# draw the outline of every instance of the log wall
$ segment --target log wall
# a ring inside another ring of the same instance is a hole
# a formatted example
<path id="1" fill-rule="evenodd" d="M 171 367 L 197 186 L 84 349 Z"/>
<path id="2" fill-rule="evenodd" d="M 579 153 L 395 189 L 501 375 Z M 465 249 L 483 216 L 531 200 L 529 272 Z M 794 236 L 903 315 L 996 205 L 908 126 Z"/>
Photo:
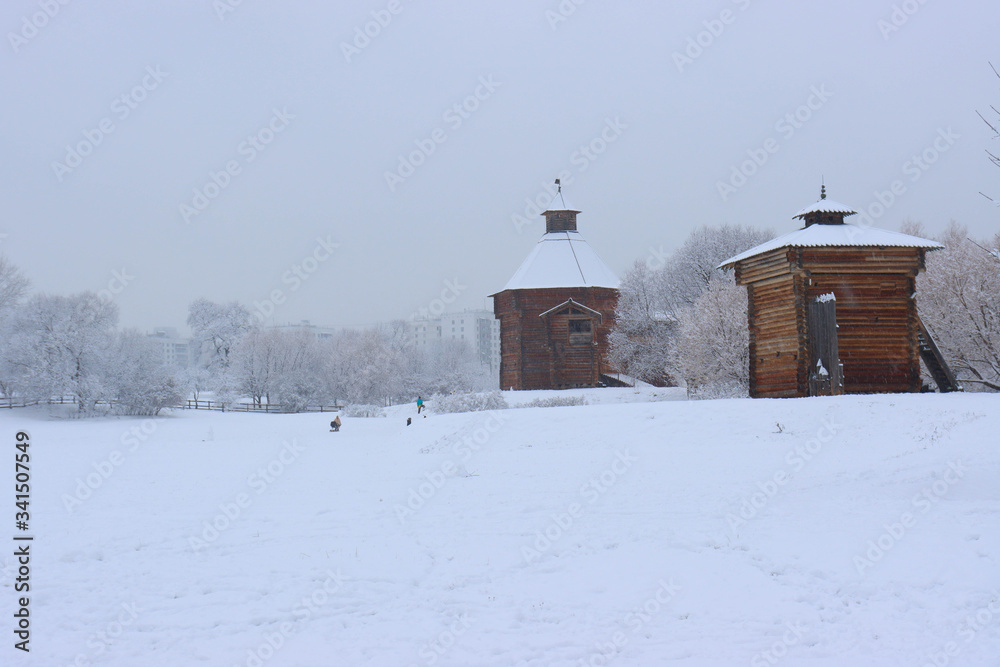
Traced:
<path id="1" fill-rule="evenodd" d="M 736 263 L 737 282 L 748 286 L 748 322 L 750 337 L 750 394 L 754 397 L 808 396 L 809 354 L 805 304 L 820 295 L 832 292 L 836 295 L 839 355 L 844 368 L 844 389 L 845 393 L 916 392 L 921 387 L 918 340 L 918 321 L 914 299 L 915 279 L 924 266 L 924 250 L 917 248 L 784 248 Z"/>
<path id="2" fill-rule="evenodd" d="M 802 395 L 807 391 L 805 365 L 800 362 L 803 356 L 804 338 L 802 327 L 804 320 L 804 307 L 796 293 L 796 276 L 787 275 L 783 277 L 749 285 L 748 320 L 750 337 L 750 396 L 755 397 L 790 397 Z"/>
<path id="3" fill-rule="evenodd" d="M 501 349 L 500 380 L 502 389 L 553 389 L 597 386 L 600 374 L 609 370 L 607 366 L 608 337 L 614 324 L 614 313 L 619 291 L 609 288 L 566 288 L 507 290 L 494 295 L 494 313 L 500 321 Z M 542 318 L 540 314 L 572 298 L 578 303 L 601 313 L 603 317 L 593 319 L 593 342 L 589 345 L 572 345 L 569 340 L 568 323 L 570 316 L 552 315 Z"/>

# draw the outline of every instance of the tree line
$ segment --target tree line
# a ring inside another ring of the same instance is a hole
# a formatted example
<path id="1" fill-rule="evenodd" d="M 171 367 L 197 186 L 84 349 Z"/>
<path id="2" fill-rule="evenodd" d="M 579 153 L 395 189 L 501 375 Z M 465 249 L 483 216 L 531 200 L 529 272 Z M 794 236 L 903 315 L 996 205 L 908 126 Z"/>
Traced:
<path id="1" fill-rule="evenodd" d="M 426 395 L 496 388 L 496 378 L 464 341 L 445 341 L 422 349 L 414 347 L 409 325 L 402 320 L 362 330 L 343 330 L 321 341 L 307 331 L 287 331 L 259 326 L 247 308 L 238 302 L 219 304 L 200 298 L 190 304 L 187 322 L 192 331 L 191 364 L 183 369 L 165 365 L 159 344 L 136 329 L 119 328 L 119 307 L 111 300 L 89 291 L 67 296 L 28 293 L 30 283 L 17 267 L 0 255 L 0 397 L 31 400 L 72 395 L 82 415 L 109 412 L 130 415 L 153 415 L 210 391 L 213 399 L 231 404 L 248 399 L 258 405 L 268 404 L 292 412 L 317 404 L 349 403 L 385 405 Z"/>

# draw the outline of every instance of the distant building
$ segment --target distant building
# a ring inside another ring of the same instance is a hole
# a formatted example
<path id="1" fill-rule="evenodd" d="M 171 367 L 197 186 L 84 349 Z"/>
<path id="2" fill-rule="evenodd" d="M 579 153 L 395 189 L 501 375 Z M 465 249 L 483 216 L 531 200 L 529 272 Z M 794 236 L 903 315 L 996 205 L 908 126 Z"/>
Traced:
<path id="1" fill-rule="evenodd" d="M 311 324 L 309 320 L 302 320 L 297 324 L 291 324 L 277 325 L 270 327 L 273 330 L 289 332 L 307 332 L 314 336 L 316 340 L 322 341 L 333 338 L 337 330 L 329 327 L 323 327 Z"/>
<path id="2" fill-rule="evenodd" d="M 177 329 L 173 327 L 156 327 L 153 332 L 147 336 L 152 342 L 158 345 L 162 356 L 162 363 L 167 366 L 178 368 L 186 368 L 198 360 L 193 358 L 191 347 L 191 338 L 181 338 Z"/>
<path id="3" fill-rule="evenodd" d="M 500 364 L 500 324 L 491 311 L 485 310 L 464 310 L 459 312 L 445 313 L 435 316 L 411 320 L 410 325 L 414 345 L 419 348 L 424 348 L 446 340 L 461 341 L 467 343 L 478 356 L 481 363 L 490 368 L 492 372 L 498 372 Z"/>
<path id="4" fill-rule="evenodd" d="M 614 324 L 619 280 L 577 230 L 577 211 L 567 205 L 560 188 L 545 212 L 546 232 L 503 289 L 493 296 L 495 313 L 501 324 L 501 350 L 500 381 L 502 389 L 529 390 L 604 386 L 617 383 L 607 362 L 608 336 Z"/>

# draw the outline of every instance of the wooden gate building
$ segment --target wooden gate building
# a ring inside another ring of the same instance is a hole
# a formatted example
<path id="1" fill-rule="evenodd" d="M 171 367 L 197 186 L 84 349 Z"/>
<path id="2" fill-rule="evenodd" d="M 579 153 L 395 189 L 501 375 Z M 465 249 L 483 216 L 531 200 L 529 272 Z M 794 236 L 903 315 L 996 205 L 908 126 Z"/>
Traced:
<path id="1" fill-rule="evenodd" d="M 747 287 L 751 397 L 787 397 L 844 393 L 915 392 L 921 389 L 920 359 L 923 354 L 932 371 L 939 365 L 944 381 L 937 381 L 942 391 L 959 388 L 938 353 L 936 360 L 926 352 L 933 343 L 920 322 L 916 308 L 915 279 L 925 266 L 925 252 L 944 247 L 934 241 L 868 226 L 845 223 L 844 218 L 856 212 L 826 198 L 824 187 L 819 201 L 793 216 L 805 222 L 803 228 L 760 245 L 723 262 L 720 267 L 734 267 L 737 283 Z"/>
<path id="2" fill-rule="evenodd" d="M 608 336 L 614 323 L 614 310 L 617 305 L 619 280 L 577 230 L 577 211 L 567 205 L 560 189 L 545 212 L 546 232 L 503 289 L 493 295 L 495 316 L 500 320 L 501 353 L 500 384 L 502 389 L 557 389 L 601 386 L 607 369 Z"/>

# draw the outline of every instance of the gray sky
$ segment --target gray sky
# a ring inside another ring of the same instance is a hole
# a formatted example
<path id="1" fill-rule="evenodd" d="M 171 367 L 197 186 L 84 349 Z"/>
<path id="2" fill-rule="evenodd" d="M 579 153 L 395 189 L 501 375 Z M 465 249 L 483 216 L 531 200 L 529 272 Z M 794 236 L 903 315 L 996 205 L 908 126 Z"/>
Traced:
<path id="1" fill-rule="evenodd" d="M 783 234 L 798 227 L 790 216 L 817 198 L 821 174 L 832 199 L 871 212 L 874 224 L 895 230 L 904 218 L 922 220 L 933 234 L 954 217 L 979 237 L 997 232 L 1000 211 L 978 193 L 1000 194 L 1000 174 L 983 152 L 997 147 L 975 112 L 1000 103 L 1000 87 L 987 62 L 1000 66 L 997 32 L 1000 9 L 994 1 L 908 2 L 862 0 L 779 2 L 720 0 L 700 3 L 531 1 L 483 2 L 283 2 L 260 0 L 137 2 L 102 0 L 3 0 L 0 16 L 5 41 L 0 50 L 0 235 L 0 250 L 24 270 L 37 290 L 60 293 L 113 288 L 125 326 L 184 325 L 188 303 L 198 297 L 272 307 L 275 323 L 307 319 L 330 326 L 361 325 L 407 316 L 445 293 L 459 307 L 478 307 L 513 274 L 543 229 L 542 219 L 514 220 L 561 173 L 584 235 L 615 272 L 674 248 L 697 226 L 730 222 L 768 226 Z"/>

